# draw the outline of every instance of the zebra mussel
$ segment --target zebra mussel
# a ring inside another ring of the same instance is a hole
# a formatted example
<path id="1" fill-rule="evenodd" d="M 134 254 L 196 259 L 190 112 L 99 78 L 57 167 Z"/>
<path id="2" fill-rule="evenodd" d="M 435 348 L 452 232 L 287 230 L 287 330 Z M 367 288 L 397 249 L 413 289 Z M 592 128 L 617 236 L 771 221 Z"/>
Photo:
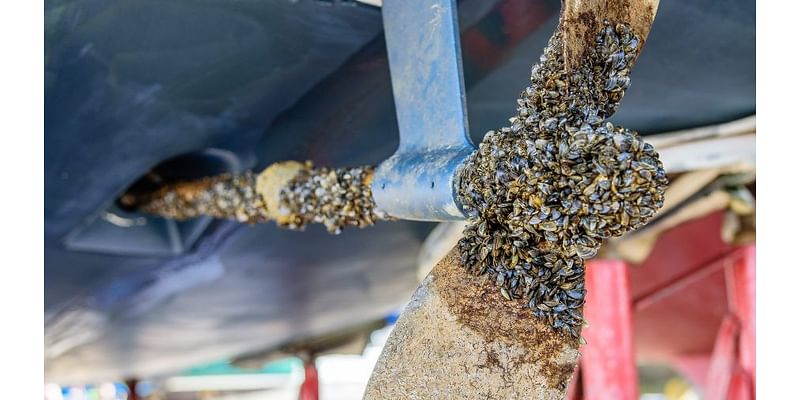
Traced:
<path id="1" fill-rule="evenodd" d="M 131 205 L 138 205 L 141 210 L 145 212 L 177 220 L 186 220 L 206 215 L 218 218 L 230 218 L 245 223 L 261 223 L 269 220 L 268 214 L 262 198 L 255 190 L 256 177 L 252 172 L 248 171 L 240 175 L 225 174 L 190 182 L 182 182 L 166 186 L 151 194 L 146 195 L 144 199 L 122 197 L 122 202 Z"/>
<path id="2" fill-rule="evenodd" d="M 666 174 L 655 150 L 634 132 L 604 121 L 616 110 L 630 82 L 629 73 L 641 42 L 626 24 L 606 25 L 597 36 L 595 48 L 587 53 L 583 64 L 568 72 L 564 66 L 561 33 L 554 33 L 538 64 L 531 71 L 531 85 L 520 96 L 516 115 L 510 119 L 510 127 L 488 132 L 461 172 L 458 193 L 470 219 L 459 245 L 464 266 L 473 274 L 484 274 L 495 281 L 506 299 L 524 299 L 537 317 L 546 318 L 553 328 L 579 336 L 584 298 L 584 260 L 596 255 L 603 240 L 643 226 L 662 205 L 667 182 Z"/>
<path id="3" fill-rule="evenodd" d="M 298 173 L 280 193 L 280 213 L 288 217 L 279 224 L 288 228 L 302 230 L 310 223 L 319 223 L 324 224 L 329 233 L 339 234 L 344 226 L 366 227 L 374 224 L 376 220 L 389 218 L 386 214 L 377 210 L 372 196 L 370 184 L 374 170 L 372 166 L 330 169 L 326 168 L 315 168 L 307 161 L 305 168 L 301 169 Z"/>

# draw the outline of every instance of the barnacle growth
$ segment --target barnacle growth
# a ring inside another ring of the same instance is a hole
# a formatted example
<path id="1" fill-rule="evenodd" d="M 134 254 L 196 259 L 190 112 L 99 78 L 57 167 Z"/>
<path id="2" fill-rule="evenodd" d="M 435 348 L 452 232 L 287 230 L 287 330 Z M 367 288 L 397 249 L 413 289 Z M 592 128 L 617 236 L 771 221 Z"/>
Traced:
<path id="1" fill-rule="evenodd" d="M 667 177 L 657 153 L 634 132 L 604 121 L 616 110 L 630 82 L 629 72 L 639 52 L 640 40 L 626 24 L 611 25 L 606 23 L 597 35 L 594 48 L 588 51 L 583 63 L 568 71 L 565 67 L 563 42 L 559 30 L 553 35 L 538 64 L 531 70 L 531 83 L 518 100 L 517 114 L 510 119 L 510 127 L 488 132 L 461 172 L 458 189 L 459 196 L 470 219 L 459 245 L 463 266 L 473 273 L 486 275 L 498 285 L 504 298 L 525 301 L 537 317 L 547 318 L 551 326 L 576 336 L 580 334 L 585 293 L 584 282 L 584 259 L 594 257 L 604 239 L 641 227 L 662 206 Z"/>

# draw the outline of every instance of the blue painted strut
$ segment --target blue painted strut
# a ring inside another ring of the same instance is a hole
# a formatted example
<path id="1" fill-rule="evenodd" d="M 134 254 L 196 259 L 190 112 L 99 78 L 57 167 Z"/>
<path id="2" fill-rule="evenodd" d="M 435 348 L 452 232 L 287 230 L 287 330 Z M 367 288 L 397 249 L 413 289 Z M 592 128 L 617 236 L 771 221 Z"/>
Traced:
<path id="1" fill-rule="evenodd" d="M 461 60 L 456 0 L 384 0 L 382 9 L 385 35 L 400 136 L 400 146 L 391 157 L 378 166 L 372 184 L 372 192 L 378 208 L 395 217 L 412 220 L 439 221 L 465 219 L 456 192 L 457 169 L 475 149 L 468 135 L 465 92 Z"/>

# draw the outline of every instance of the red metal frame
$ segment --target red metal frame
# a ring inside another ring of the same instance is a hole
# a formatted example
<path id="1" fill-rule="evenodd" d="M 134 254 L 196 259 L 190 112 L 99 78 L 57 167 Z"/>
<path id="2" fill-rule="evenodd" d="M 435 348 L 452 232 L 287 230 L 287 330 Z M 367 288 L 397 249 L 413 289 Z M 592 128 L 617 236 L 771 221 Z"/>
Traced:
<path id="1" fill-rule="evenodd" d="M 724 255 L 701 265 L 694 269 L 689 270 L 682 274 L 643 294 L 641 294 L 635 298 L 633 303 L 634 309 L 638 311 L 643 310 L 685 289 L 693 284 L 702 280 L 722 269 L 726 266 L 726 262 L 731 258 L 730 254 L 724 254 Z"/>
<path id="2" fill-rule="evenodd" d="M 638 399 L 638 387 L 633 338 L 632 305 L 627 263 L 617 260 L 599 260 L 588 263 L 586 270 L 586 281 L 587 295 L 584 313 L 586 319 L 591 326 L 583 331 L 587 343 L 581 350 L 581 375 L 583 383 L 583 393 L 586 399 L 633 400 Z"/>
<path id="3" fill-rule="evenodd" d="M 587 343 L 581 350 L 580 370 L 576 372 L 568 394 L 568 399 L 618 399 L 625 400 L 638 398 L 638 387 L 633 336 L 632 309 L 641 310 L 680 292 L 692 284 L 724 268 L 725 272 L 729 313 L 723 320 L 715 341 L 705 389 L 705 399 L 721 399 L 751 400 L 755 398 L 755 244 L 737 249 L 675 278 L 632 301 L 628 267 L 624 262 L 616 260 L 601 260 L 588 263 L 586 275 L 587 298 L 584 313 L 591 327 L 582 331 Z"/>
<path id="4" fill-rule="evenodd" d="M 741 332 L 739 338 L 739 364 L 745 373 L 750 376 L 754 396 L 756 369 L 755 328 L 755 280 L 756 256 L 755 245 L 750 245 L 740 250 L 740 256 L 735 262 L 733 266 L 728 268 L 726 277 L 728 285 L 733 288 L 730 302 L 732 309 L 738 317 L 741 327 Z"/>
<path id="5" fill-rule="evenodd" d="M 709 383 L 707 389 L 707 399 L 738 399 L 747 400 L 755 398 L 755 245 L 741 248 L 726 267 L 726 283 L 730 313 L 723 322 L 719 331 L 712 356 L 712 363 L 709 373 Z"/>
<path id="6" fill-rule="evenodd" d="M 315 363 L 314 357 L 310 357 L 306 360 L 304 360 L 304 369 L 305 375 L 304 380 L 300 388 L 299 396 L 299 400 L 319 400 L 319 387 L 318 372 Z"/>
<path id="7" fill-rule="evenodd" d="M 724 319 L 717 336 L 713 352 L 706 392 L 706 398 L 709 400 L 725 400 L 729 398 L 729 387 L 733 376 L 734 370 L 733 366 L 736 365 L 736 355 L 738 334 L 740 330 L 738 320 L 734 315 L 730 315 Z"/>

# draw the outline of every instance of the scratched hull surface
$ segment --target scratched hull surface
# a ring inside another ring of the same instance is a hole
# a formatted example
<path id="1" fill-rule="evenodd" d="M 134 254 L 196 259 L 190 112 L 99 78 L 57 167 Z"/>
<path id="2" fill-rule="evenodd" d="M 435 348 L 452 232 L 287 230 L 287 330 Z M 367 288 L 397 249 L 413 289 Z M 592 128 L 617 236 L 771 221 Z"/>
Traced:
<path id="1" fill-rule="evenodd" d="M 303 232 L 287 232 L 270 225 L 249 227 L 229 222 L 211 222 L 182 250 L 169 255 L 143 251 L 133 254 L 99 248 L 79 250 L 68 245 L 71 235 L 105 209 L 124 190 L 155 165 L 174 156 L 210 149 L 226 150 L 244 168 L 259 168 L 283 159 L 310 159 L 323 166 L 377 164 L 395 151 L 398 135 L 379 10 L 365 6 L 324 6 L 315 1 L 178 2 L 81 0 L 47 3 L 45 13 L 45 327 L 49 358 L 46 362 L 47 379 L 85 381 L 176 372 L 194 364 L 265 349 L 291 340 L 381 318 L 402 305 L 415 289 L 415 254 L 432 224 L 405 222 L 381 223 L 369 230 L 347 230 L 335 237 L 314 226 Z M 646 134 L 730 120 L 755 113 L 755 4 L 750 1 L 718 3 L 683 0 L 663 2 L 615 122 Z M 559 1 L 460 1 L 461 38 L 470 131 L 477 143 L 485 131 L 505 124 L 538 56 L 557 23 Z"/>

